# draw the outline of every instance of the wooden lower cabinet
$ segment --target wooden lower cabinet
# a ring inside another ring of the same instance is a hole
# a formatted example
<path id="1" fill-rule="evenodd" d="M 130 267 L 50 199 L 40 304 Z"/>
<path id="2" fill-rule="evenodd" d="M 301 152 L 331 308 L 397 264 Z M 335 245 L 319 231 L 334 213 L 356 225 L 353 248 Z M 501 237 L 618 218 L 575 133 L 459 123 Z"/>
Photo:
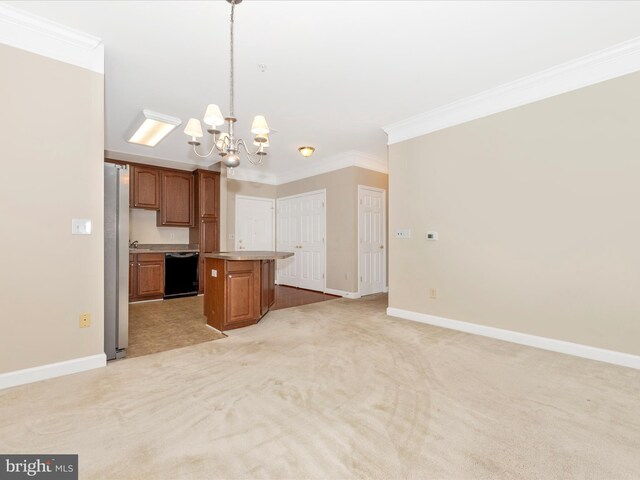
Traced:
<path id="1" fill-rule="evenodd" d="M 137 260 L 135 254 L 129 254 L 129 301 L 132 301 L 134 298 L 136 290 L 136 277 L 137 271 L 136 264 Z"/>
<path id="2" fill-rule="evenodd" d="M 208 324 L 221 331 L 248 326 L 256 323 L 267 313 L 275 298 L 275 260 L 230 260 L 206 258 L 205 263 L 206 288 L 204 309 Z M 215 270 L 215 276 L 211 276 L 211 270 Z"/>
<path id="3" fill-rule="evenodd" d="M 204 288 L 206 279 L 204 275 L 204 261 L 205 259 L 203 254 L 207 253 L 211 253 L 219 250 L 219 225 L 217 220 L 205 219 L 201 219 L 199 226 L 197 229 L 197 240 L 191 242 L 195 243 L 199 243 L 200 254 L 199 275 L 199 292 L 200 294 L 204 293 Z"/>
<path id="4" fill-rule="evenodd" d="M 130 254 L 129 289 L 129 297 L 131 301 L 163 298 L 164 294 L 164 253 L 141 253 L 139 254 Z"/>

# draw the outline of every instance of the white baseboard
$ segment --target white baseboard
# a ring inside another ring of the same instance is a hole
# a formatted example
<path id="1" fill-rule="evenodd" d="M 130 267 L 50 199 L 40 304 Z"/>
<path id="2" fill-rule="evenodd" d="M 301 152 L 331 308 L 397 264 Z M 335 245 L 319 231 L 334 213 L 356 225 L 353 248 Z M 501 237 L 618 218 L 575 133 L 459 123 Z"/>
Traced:
<path id="1" fill-rule="evenodd" d="M 608 363 L 640 370 L 640 356 L 579 344 L 543 337 L 492 327 L 471 323 L 405 310 L 389 307 L 387 311 L 387 315 L 445 328 L 456 330 L 528 346 Z"/>
<path id="2" fill-rule="evenodd" d="M 384 286 L 382 292 L 384 293 L 388 293 L 389 289 L 388 286 Z"/>
<path id="3" fill-rule="evenodd" d="M 355 292 L 351 292 L 333 289 L 326 288 L 325 293 L 351 299 L 357 299 L 361 297 L 360 293 Z"/>
<path id="4" fill-rule="evenodd" d="M 106 355 L 102 353 L 100 354 L 49 364 L 6 373 L 0 374 L 0 389 L 6 388 L 48 379 L 61 376 L 80 372 L 106 366 Z"/>

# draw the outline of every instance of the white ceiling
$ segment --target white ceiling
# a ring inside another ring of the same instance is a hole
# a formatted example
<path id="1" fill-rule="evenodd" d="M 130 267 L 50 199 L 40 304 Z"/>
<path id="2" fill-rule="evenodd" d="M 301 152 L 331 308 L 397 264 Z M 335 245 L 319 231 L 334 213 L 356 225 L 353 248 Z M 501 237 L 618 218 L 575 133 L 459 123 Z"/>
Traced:
<path id="1" fill-rule="evenodd" d="M 380 127 L 452 102 L 635 37 L 640 36 L 640 2 L 589 1 L 583 2 L 500 1 L 496 2 L 356 1 L 284 1 L 246 0 L 236 8 L 236 112 L 239 136 L 250 139 L 250 122 L 255 114 L 264 114 L 276 134 L 272 135 L 270 153 L 262 167 L 252 167 L 245 160 L 240 169 L 259 169 L 274 175 L 298 169 L 312 169 L 344 152 L 357 150 L 386 162 L 386 136 Z M 201 118 L 208 103 L 218 103 L 225 114 L 228 107 L 228 3 L 223 1 L 11 1 L 7 3 L 103 39 L 105 46 L 106 150 L 120 153 L 202 166 L 210 165 L 212 160 L 199 160 L 189 149 L 182 129 L 190 117 Z M 145 108 L 181 118 L 184 124 L 154 148 L 126 143 L 124 136 L 139 111 Z M 309 159 L 303 159 L 296 150 L 301 145 L 315 145 L 316 153 Z M 266 72 L 260 73 L 257 64 L 267 64 Z"/>

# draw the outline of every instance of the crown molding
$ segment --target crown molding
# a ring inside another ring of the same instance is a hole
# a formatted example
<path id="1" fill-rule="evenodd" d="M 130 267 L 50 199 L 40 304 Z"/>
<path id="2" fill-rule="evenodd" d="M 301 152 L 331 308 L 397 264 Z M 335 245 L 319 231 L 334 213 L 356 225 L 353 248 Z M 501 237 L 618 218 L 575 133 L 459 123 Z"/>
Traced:
<path id="1" fill-rule="evenodd" d="M 434 109 L 398 122 L 387 125 L 383 129 L 388 135 L 388 144 L 393 144 L 466 122 L 564 93 L 640 70 L 640 37 L 635 38 L 520 79 Z"/>
<path id="2" fill-rule="evenodd" d="M 227 173 L 227 180 L 233 180 L 254 182 L 272 185 L 277 185 L 277 175 L 258 170 L 252 169 L 246 169 L 242 167 L 235 168 L 231 176 Z"/>
<path id="3" fill-rule="evenodd" d="M 232 180 L 252 182 L 273 185 L 279 185 L 349 167 L 358 167 L 382 173 L 388 174 L 387 161 L 354 149 L 322 159 L 318 159 L 317 163 L 282 174 L 269 173 L 255 168 L 241 166 L 235 169 L 232 176 L 226 175 L 228 179 Z M 112 150 L 104 150 L 105 158 L 116 160 L 185 170 L 204 169 L 223 171 L 220 161 L 212 165 L 206 165 L 197 162 L 191 163 L 172 160 L 160 157 L 150 157 Z"/>
<path id="4" fill-rule="evenodd" d="M 329 157 L 325 159 L 319 159 L 317 163 L 282 174 L 277 175 L 277 185 L 288 183 L 310 177 L 353 166 L 367 169 L 383 173 L 388 173 L 387 162 L 376 157 L 357 150 L 350 150 Z"/>
<path id="5" fill-rule="evenodd" d="M 104 75 L 104 46 L 101 39 L 65 26 L 6 4 L 0 3 L 0 43 L 24 50 L 99 73 Z"/>

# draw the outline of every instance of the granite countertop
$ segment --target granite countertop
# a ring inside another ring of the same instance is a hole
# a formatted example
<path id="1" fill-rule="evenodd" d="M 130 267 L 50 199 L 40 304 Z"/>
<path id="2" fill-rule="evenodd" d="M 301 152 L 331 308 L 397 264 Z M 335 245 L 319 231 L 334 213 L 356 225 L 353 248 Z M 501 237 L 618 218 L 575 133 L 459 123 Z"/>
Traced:
<path id="1" fill-rule="evenodd" d="M 195 252 L 199 252 L 198 245 L 188 244 L 139 244 L 137 248 L 130 248 L 128 253 L 156 253 L 179 252 L 184 253 Z"/>
<path id="2" fill-rule="evenodd" d="M 248 251 L 242 250 L 240 251 L 220 252 L 206 253 L 202 255 L 203 257 L 230 260 L 269 260 L 289 258 L 295 254 L 291 252 L 263 251 Z"/>

